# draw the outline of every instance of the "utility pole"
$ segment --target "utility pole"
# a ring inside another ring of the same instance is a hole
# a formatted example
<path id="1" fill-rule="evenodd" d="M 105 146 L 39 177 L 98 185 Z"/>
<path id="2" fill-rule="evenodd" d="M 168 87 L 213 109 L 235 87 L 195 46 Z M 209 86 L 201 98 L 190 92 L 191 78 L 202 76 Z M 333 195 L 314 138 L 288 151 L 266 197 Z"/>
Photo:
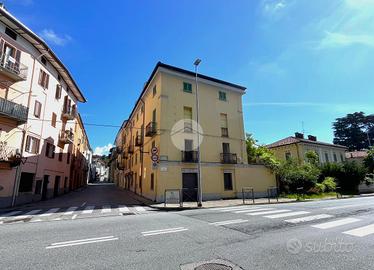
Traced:
<path id="1" fill-rule="evenodd" d="M 201 163 L 200 140 L 200 136 L 199 131 L 200 133 L 199 126 L 199 106 L 198 85 L 198 74 L 197 72 L 198 66 L 201 62 L 201 60 L 200 59 L 196 59 L 194 63 L 195 67 L 195 74 L 196 94 L 195 96 L 196 100 L 196 115 L 197 129 L 196 127 L 197 133 L 197 150 L 198 170 L 197 176 L 198 178 L 198 204 L 197 202 L 198 207 L 202 207 L 202 186 L 201 167 Z"/>

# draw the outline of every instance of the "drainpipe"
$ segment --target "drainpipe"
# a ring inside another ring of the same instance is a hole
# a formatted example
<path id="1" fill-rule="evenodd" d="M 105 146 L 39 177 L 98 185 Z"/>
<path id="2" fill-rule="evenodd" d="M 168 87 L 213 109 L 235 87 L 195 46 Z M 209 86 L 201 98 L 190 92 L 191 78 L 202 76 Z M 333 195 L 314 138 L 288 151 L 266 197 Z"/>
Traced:
<path id="1" fill-rule="evenodd" d="M 143 128 L 141 131 L 142 143 L 140 148 L 141 160 L 141 180 L 142 178 L 141 184 L 143 184 L 144 166 L 144 137 L 145 131 L 144 133 L 145 123 L 145 103 L 143 99 L 141 98 L 140 100 L 142 104 L 143 110 L 143 122 L 142 126 Z M 142 185 L 140 185 L 140 194 L 142 197 Z"/>

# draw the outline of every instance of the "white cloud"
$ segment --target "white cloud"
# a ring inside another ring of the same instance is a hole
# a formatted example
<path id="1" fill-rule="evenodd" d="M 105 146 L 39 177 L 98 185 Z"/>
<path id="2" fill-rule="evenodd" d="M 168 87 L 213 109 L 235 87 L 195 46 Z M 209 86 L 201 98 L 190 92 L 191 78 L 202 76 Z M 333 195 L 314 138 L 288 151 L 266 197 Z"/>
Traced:
<path id="1" fill-rule="evenodd" d="M 274 13 L 278 12 L 286 7 L 285 1 L 283 0 L 276 0 L 270 1 L 272 0 L 265 0 L 267 1 L 263 1 L 263 9 L 264 13 L 269 14 L 274 14 Z"/>
<path id="2" fill-rule="evenodd" d="M 94 155 L 107 155 L 109 154 L 109 150 L 114 146 L 110 143 L 109 144 L 99 147 L 101 146 L 96 147 L 94 151 Z"/>
<path id="3" fill-rule="evenodd" d="M 331 48 L 340 47 L 345 47 L 353 45 L 361 45 L 365 46 L 374 47 L 374 35 L 356 34 L 346 34 L 334 32 L 326 32 L 324 37 L 320 42 L 319 46 L 316 48 L 319 49 Z"/>
<path id="4" fill-rule="evenodd" d="M 59 35 L 56 33 L 51 29 L 45 29 L 41 31 L 40 36 L 46 41 L 51 43 L 52 44 L 60 46 L 64 46 L 64 45 L 72 40 L 71 36 L 65 34 L 63 35 Z"/>

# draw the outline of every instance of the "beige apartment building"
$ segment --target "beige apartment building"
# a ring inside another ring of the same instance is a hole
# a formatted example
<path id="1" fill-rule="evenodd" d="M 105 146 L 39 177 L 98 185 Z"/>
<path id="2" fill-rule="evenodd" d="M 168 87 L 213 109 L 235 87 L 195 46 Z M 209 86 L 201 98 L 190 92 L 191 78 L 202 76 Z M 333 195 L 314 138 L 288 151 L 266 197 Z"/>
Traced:
<path id="1" fill-rule="evenodd" d="M 56 197 L 76 187 L 70 179 L 71 160 L 77 155 L 74 151 L 75 132 L 75 125 L 78 115 L 78 103 L 86 101 L 78 86 L 67 68 L 44 41 L 18 20 L 1 5 L 0 10 L 0 208 Z M 87 134 L 83 133 L 80 137 L 87 138 Z"/>
<path id="2" fill-rule="evenodd" d="M 204 200 L 241 197 L 242 187 L 253 187 L 257 196 L 265 195 L 268 187 L 276 185 L 275 176 L 262 165 L 249 165 L 247 161 L 243 120 L 242 97 L 245 93 L 245 87 L 200 74 L 197 75 L 199 90 L 199 121 L 200 127 L 196 125 L 196 92 L 195 73 L 158 62 L 143 89 L 129 117 L 118 132 L 115 142 L 116 146 L 112 153 L 112 159 L 117 161 L 116 172 L 112 173 L 115 182 L 121 187 L 132 191 L 145 197 L 158 202 L 164 201 L 164 190 L 169 189 L 183 189 L 184 200 L 196 200 L 197 192 L 197 133 L 200 133 L 201 167 L 202 188 Z"/>
<path id="3" fill-rule="evenodd" d="M 280 140 L 266 146 L 268 148 L 272 151 L 279 160 L 287 160 L 292 158 L 297 160 L 300 164 L 305 161 L 305 154 L 309 151 L 313 151 L 317 153 L 319 157 L 319 162 L 324 163 L 333 162 L 338 163 L 342 162 L 346 160 L 345 153 L 348 148 L 344 146 L 318 141 L 316 136 L 309 135 L 306 139 L 302 133 L 295 133 L 295 136 L 291 136 Z"/>

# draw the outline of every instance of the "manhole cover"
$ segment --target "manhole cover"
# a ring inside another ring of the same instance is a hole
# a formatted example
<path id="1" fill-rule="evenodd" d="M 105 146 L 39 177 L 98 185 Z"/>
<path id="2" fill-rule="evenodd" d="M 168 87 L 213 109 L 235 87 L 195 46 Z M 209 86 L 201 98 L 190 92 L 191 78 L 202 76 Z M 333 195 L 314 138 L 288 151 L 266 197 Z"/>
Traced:
<path id="1" fill-rule="evenodd" d="M 207 264 L 203 264 L 193 269 L 196 270 L 232 270 L 233 268 L 229 266 L 223 264 L 213 263 L 205 263 Z"/>

